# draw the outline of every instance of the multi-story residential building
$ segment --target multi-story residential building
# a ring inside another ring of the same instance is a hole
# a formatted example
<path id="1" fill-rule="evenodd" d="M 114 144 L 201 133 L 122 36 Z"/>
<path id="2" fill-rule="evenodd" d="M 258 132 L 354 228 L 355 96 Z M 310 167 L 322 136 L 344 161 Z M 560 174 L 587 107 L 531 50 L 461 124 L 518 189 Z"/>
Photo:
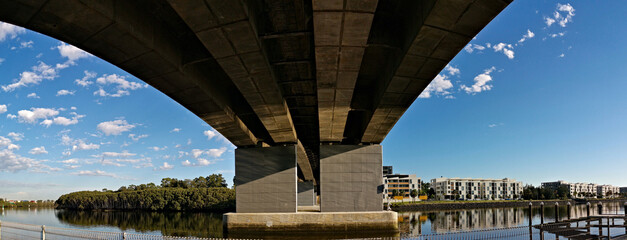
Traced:
<path id="1" fill-rule="evenodd" d="M 570 196 L 577 197 L 596 196 L 597 192 L 597 184 L 589 183 L 569 183 L 562 180 L 551 182 L 545 182 L 541 183 L 542 188 L 548 188 L 556 191 L 563 186 L 567 189 L 570 194 Z"/>
<path id="2" fill-rule="evenodd" d="M 621 187 L 620 189 L 620 193 L 627 193 L 627 187 Z"/>
<path id="3" fill-rule="evenodd" d="M 436 178 L 431 180 L 431 186 L 434 190 L 438 199 L 454 199 L 469 200 L 482 199 L 486 200 L 491 199 L 518 199 L 522 197 L 523 187 L 522 182 L 507 178 L 501 179 L 483 179 L 461 178 Z"/>
<path id="4" fill-rule="evenodd" d="M 391 166 L 383 166 L 383 176 L 393 174 L 393 167 Z"/>
<path id="5" fill-rule="evenodd" d="M 597 188 L 597 184 L 589 183 L 572 183 L 574 184 L 569 184 L 569 188 L 571 196 L 577 197 L 596 196 Z"/>
<path id="6" fill-rule="evenodd" d="M 594 197 L 598 196 L 607 197 L 613 197 L 618 196 L 615 194 L 620 192 L 620 188 L 616 186 L 608 185 L 599 185 L 592 183 L 569 183 L 562 180 L 551 182 L 545 182 L 541 183 L 542 187 L 551 189 L 556 190 L 563 186 L 567 188 L 570 193 L 572 197 Z M 608 195 L 607 193 L 611 191 L 612 194 Z"/>
<path id="7" fill-rule="evenodd" d="M 598 185 L 597 188 L 597 196 L 601 196 L 605 198 L 612 198 L 617 196 L 620 191 L 620 188 L 616 186 L 608 185 Z"/>
<path id="8" fill-rule="evenodd" d="M 384 184 L 384 193 L 387 198 L 392 198 L 393 191 L 396 190 L 403 195 L 403 198 L 411 198 L 410 194 L 413 189 L 420 191 L 421 185 L 421 179 L 414 174 L 407 175 L 405 174 L 389 174 L 383 176 Z"/>

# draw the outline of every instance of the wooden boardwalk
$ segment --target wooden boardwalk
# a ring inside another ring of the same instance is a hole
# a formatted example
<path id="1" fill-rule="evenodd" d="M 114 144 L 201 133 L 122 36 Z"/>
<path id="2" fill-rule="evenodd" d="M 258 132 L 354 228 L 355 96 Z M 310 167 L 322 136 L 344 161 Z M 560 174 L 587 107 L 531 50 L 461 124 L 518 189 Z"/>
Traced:
<path id="1" fill-rule="evenodd" d="M 602 215 L 599 215 L 587 217 L 571 219 L 558 222 L 535 225 L 534 228 L 541 230 L 541 237 L 545 233 L 549 233 L 564 238 L 577 240 L 584 239 L 623 239 L 627 240 L 627 223 L 625 220 L 625 215 L 611 215 L 606 214 Z M 618 218 L 623 223 L 619 224 L 614 224 Z M 613 237 L 610 233 L 614 233 Z"/>

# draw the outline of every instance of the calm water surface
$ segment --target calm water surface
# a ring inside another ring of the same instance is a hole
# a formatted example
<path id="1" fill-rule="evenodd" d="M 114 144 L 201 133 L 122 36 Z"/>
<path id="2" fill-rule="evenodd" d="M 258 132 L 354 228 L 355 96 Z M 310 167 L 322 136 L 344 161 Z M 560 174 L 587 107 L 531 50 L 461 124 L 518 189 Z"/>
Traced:
<path id="1" fill-rule="evenodd" d="M 100 212 L 59 210 L 51 209 L 14 209 L 6 208 L 0 214 L 0 220 L 14 222 L 59 227 L 87 229 L 97 231 L 137 233 L 160 235 L 206 237 L 223 237 L 222 224 L 222 214 L 218 213 L 150 212 L 133 212 L 111 211 Z M 417 236 L 424 234 L 522 226 L 527 226 L 530 216 L 527 208 L 489 208 L 485 209 L 450 210 L 411 212 L 399 212 L 399 226 L 403 237 Z M 616 213 L 623 214 L 622 203 L 604 203 L 603 207 L 604 213 Z M 585 205 L 573 205 L 571 212 L 571 217 L 582 217 L 586 215 Z M 545 222 L 554 222 L 555 211 L 554 206 L 545 206 Z M 534 225 L 540 223 L 540 208 L 533 208 L 531 218 Z M 567 207 L 562 205 L 559 209 L 560 218 L 567 218 Z M 592 214 L 597 213 L 597 207 L 594 203 L 591 208 Z"/>

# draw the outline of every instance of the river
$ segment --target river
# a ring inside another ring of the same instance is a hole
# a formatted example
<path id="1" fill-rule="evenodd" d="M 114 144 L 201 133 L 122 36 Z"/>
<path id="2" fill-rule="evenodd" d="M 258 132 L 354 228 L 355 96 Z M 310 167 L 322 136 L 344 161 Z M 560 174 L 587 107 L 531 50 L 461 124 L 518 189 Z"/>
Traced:
<path id="1" fill-rule="evenodd" d="M 85 229 L 97 231 L 139 233 L 157 235 L 204 237 L 224 238 L 222 228 L 222 215 L 218 213 L 154 212 L 120 211 L 77 211 L 46 209 L 19 209 L 5 208 L 0 214 L 0 221 L 4 221 L 58 227 Z M 482 209 L 448 210 L 411 212 L 399 212 L 399 227 L 401 231 L 401 236 L 406 237 L 418 236 L 424 234 L 439 233 L 520 226 L 526 226 L 530 217 L 527 208 L 486 208 Z M 618 202 L 603 203 L 604 213 L 623 213 L 622 204 Z M 571 217 L 581 217 L 586 215 L 586 205 L 573 205 L 571 212 Z M 555 211 L 553 206 L 545 206 L 545 222 L 554 222 Z M 531 218 L 534 225 L 540 223 L 540 208 L 533 208 Z M 559 209 L 561 219 L 567 217 L 567 207 L 562 205 Z M 591 210 L 595 214 L 597 209 L 594 203 Z"/>

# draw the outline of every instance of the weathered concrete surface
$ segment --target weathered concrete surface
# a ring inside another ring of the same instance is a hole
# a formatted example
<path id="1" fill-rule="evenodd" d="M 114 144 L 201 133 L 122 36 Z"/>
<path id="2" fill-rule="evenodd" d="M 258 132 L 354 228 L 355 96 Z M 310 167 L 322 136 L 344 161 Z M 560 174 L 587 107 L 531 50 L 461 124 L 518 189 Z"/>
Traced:
<path id="1" fill-rule="evenodd" d="M 236 187 L 236 209 L 237 213 L 260 213 L 283 212 L 297 212 L 297 203 L 296 146 L 292 145 L 291 146 L 248 148 L 239 148 L 235 150 L 235 176 L 234 183 Z"/>
<path id="2" fill-rule="evenodd" d="M 302 144 L 299 160 L 300 179 L 320 181 L 320 143 L 379 144 L 421 92 L 453 57 L 483 28 L 509 4 L 512 0 L 482 0 L 470 1 L 448 0 L 394 1 L 362 0 L 270 0 L 250 1 L 192 0 L 186 1 L 164 0 L 42 0 L 24 1 L 0 0 L 0 20 L 46 34 L 87 51 L 117 66 L 161 91 L 205 121 L 238 147 L 248 147 L 261 145 L 278 146 L 289 144 Z"/>
<path id="3" fill-rule="evenodd" d="M 316 197 L 314 189 L 314 183 L 310 181 L 306 182 L 299 182 L 297 183 L 298 189 L 298 206 L 311 206 L 315 205 L 315 197 Z"/>
<path id="4" fill-rule="evenodd" d="M 313 0 L 313 8 L 314 32 L 317 75 L 318 110 L 320 138 L 320 142 L 342 142 L 344 135 L 344 131 L 352 97 L 368 38 L 373 17 L 379 0 L 349 1 L 323 0 Z"/>
<path id="5" fill-rule="evenodd" d="M 382 149 L 380 145 L 324 145 L 320 147 L 321 164 L 320 173 L 320 203 L 322 212 L 351 211 L 381 211 L 383 204 L 382 155 Z"/>
<path id="6" fill-rule="evenodd" d="M 390 211 L 380 211 L 376 212 L 343 212 L 321 213 L 310 212 L 288 213 L 227 213 L 223 215 L 223 224 L 225 231 L 230 235 L 237 232 L 287 232 L 291 231 L 298 232 L 328 232 L 359 231 L 398 232 L 398 217 L 396 212 Z"/>

